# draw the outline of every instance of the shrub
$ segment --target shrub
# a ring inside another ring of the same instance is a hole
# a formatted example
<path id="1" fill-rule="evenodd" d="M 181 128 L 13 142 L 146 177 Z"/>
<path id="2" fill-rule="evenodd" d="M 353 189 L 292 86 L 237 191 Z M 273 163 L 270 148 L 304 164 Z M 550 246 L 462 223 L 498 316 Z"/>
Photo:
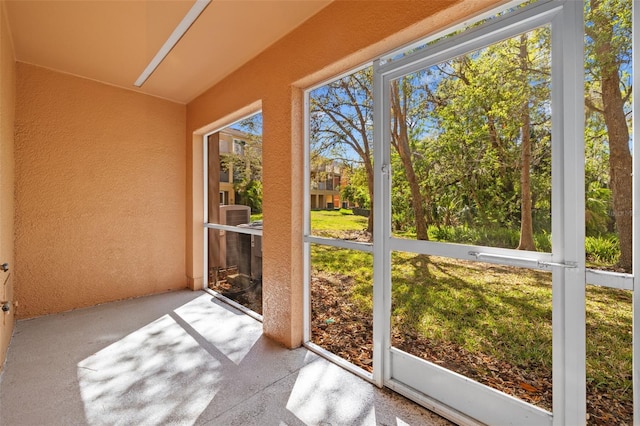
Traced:
<path id="1" fill-rule="evenodd" d="M 552 252 L 551 234 L 547 233 L 545 230 L 540 233 L 534 233 L 534 239 L 536 246 L 537 251 L 544 252 Z"/>
<path id="2" fill-rule="evenodd" d="M 428 228 L 428 234 L 430 239 L 436 241 L 459 243 L 475 244 L 479 237 L 478 231 L 466 226 L 433 226 Z"/>
<path id="3" fill-rule="evenodd" d="M 505 228 L 482 228 L 476 244 L 493 247 L 514 248 L 518 246 L 519 242 L 519 231 Z"/>
<path id="4" fill-rule="evenodd" d="M 492 247 L 515 248 L 519 245 L 520 234 L 518 229 L 514 229 L 491 227 L 472 228 L 465 226 L 430 226 L 428 232 L 430 240 L 436 241 L 479 245 Z M 534 240 L 538 251 L 551 252 L 551 235 L 545 231 L 534 234 Z"/>
<path id="5" fill-rule="evenodd" d="M 611 235 L 595 237 L 587 236 L 585 242 L 585 247 L 587 258 L 592 261 L 600 263 L 604 263 L 613 265 L 617 262 L 620 254 L 619 247 L 619 241 L 616 235 Z"/>

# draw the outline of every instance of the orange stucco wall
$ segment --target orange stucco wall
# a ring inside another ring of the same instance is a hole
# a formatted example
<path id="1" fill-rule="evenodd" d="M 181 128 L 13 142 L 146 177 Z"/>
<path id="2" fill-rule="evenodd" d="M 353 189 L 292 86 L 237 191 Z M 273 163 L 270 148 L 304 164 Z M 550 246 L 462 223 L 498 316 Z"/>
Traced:
<path id="1" fill-rule="evenodd" d="M 16 269 L 16 296 L 20 304 L 18 317 L 27 317 L 62 311 L 135 296 L 185 288 L 185 151 L 184 146 L 185 106 L 23 63 L 16 63 Z"/>
<path id="2" fill-rule="evenodd" d="M 5 14 L 4 3 L 0 3 L 0 263 L 9 263 L 10 272 L 0 272 L 0 302 L 8 301 L 14 302 L 14 279 L 13 275 L 14 261 L 14 129 L 15 107 L 15 66 L 14 53 Z M 0 313 L 0 371 L 2 369 L 10 339 L 13 331 L 15 309 L 11 309 L 8 313 Z"/>
<path id="3" fill-rule="evenodd" d="M 261 101 L 264 121 L 263 138 L 264 231 L 263 238 L 263 312 L 265 333 L 291 348 L 302 342 L 303 264 L 302 252 L 303 194 L 303 89 L 347 70 L 401 45 L 427 35 L 500 2 L 495 0 L 459 0 L 397 1 L 335 1 L 259 56 L 187 105 L 187 195 L 187 248 L 187 271 L 192 287 L 202 284 L 202 147 L 200 134 L 205 130 L 228 123 L 242 109 Z"/>

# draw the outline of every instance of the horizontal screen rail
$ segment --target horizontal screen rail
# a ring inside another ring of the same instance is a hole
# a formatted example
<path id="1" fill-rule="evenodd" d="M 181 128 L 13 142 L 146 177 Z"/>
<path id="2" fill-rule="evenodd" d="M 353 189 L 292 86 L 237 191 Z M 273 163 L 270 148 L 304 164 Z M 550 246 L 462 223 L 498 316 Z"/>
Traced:
<path id="1" fill-rule="evenodd" d="M 498 254 L 478 252 L 476 251 L 469 251 L 468 254 L 475 257 L 478 260 L 486 259 L 487 260 L 492 260 L 530 264 L 539 268 L 543 268 L 558 267 L 570 269 L 571 268 L 577 268 L 577 264 L 569 262 L 565 263 L 553 262 L 521 257 Z"/>
<path id="2" fill-rule="evenodd" d="M 614 288 L 624 290 L 634 290 L 634 277 L 633 275 L 616 272 L 607 271 L 591 269 L 586 269 L 586 283 L 602 287 Z"/>
<path id="3" fill-rule="evenodd" d="M 371 253 L 373 252 L 373 243 L 360 242 L 322 237 L 308 236 L 304 236 L 304 242 L 330 246 L 347 249 L 349 249 Z"/>
<path id="4" fill-rule="evenodd" d="M 203 227 L 210 229 L 216 229 L 222 231 L 236 232 L 237 233 L 254 235 L 261 236 L 263 235 L 262 229 L 258 228 L 233 226 L 209 223 L 205 223 Z"/>

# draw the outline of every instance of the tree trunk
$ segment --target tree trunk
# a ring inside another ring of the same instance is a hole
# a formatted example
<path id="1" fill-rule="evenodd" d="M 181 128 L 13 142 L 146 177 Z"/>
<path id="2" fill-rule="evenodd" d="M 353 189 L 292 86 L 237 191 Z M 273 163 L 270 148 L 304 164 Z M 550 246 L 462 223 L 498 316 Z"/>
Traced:
<path id="1" fill-rule="evenodd" d="M 428 240 L 428 236 L 426 219 L 426 215 L 423 203 L 423 198 L 420 190 L 420 186 L 416 177 L 410 155 L 408 152 L 408 143 L 406 139 L 406 135 L 401 134 L 398 142 L 399 152 L 402 151 L 400 155 L 410 189 L 412 207 L 414 212 L 416 228 L 416 235 L 418 240 Z"/>
<path id="2" fill-rule="evenodd" d="M 391 95 L 393 128 L 392 135 L 392 141 L 401 159 L 406 177 L 410 187 L 412 208 L 414 212 L 417 240 L 428 240 L 427 225 L 423 198 L 413 165 L 408 139 L 408 131 L 406 123 L 406 111 L 403 111 L 400 100 L 399 85 L 395 81 L 392 85 L 392 97 Z"/>
<path id="3" fill-rule="evenodd" d="M 619 77 L 616 69 L 607 73 L 603 68 L 602 75 L 602 95 L 604 110 L 604 117 L 608 132 L 609 145 L 610 151 L 609 162 L 610 182 L 613 198 L 613 213 L 616 227 L 620 242 L 620 251 L 619 266 L 626 271 L 631 271 L 632 261 L 632 158 L 628 147 L 629 141 L 629 133 L 624 112 L 624 105 L 619 86 Z"/>
<path id="4" fill-rule="evenodd" d="M 367 176 L 368 190 L 370 202 L 369 209 L 369 213 L 367 225 L 367 232 L 373 235 L 373 226 L 374 208 L 373 210 L 374 202 L 374 196 L 373 167 L 370 161 L 365 161 L 365 169 Z"/>
<path id="5" fill-rule="evenodd" d="M 532 204 L 531 183 L 530 178 L 531 156 L 530 120 L 528 104 L 524 109 L 523 116 L 523 124 L 521 130 L 522 134 L 521 153 L 521 174 L 520 178 L 521 188 L 521 215 L 520 238 L 517 250 L 528 250 L 535 251 L 536 249 L 533 237 Z"/>
<path id="6" fill-rule="evenodd" d="M 523 101 L 521 118 L 522 122 L 521 133 L 521 174 L 520 178 L 521 188 L 521 215 L 520 238 L 517 250 L 528 250 L 535 251 L 535 243 L 533 237 L 532 210 L 531 179 L 530 180 L 531 158 L 530 115 L 529 106 L 529 100 L 527 96 Z M 527 40 L 526 35 L 522 34 L 520 41 L 520 64 L 524 75 L 526 76 L 528 71 L 528 61 Z"/>
<path id="7" fill-rule="evenodd" d="M 632 264 L 632 159 L 629 147 L 629 133 L 624 110 L 624 98 L 621 92 L 620 85 L 619 71 L 611 43 L 613 36 L 613 29 L 610 21 L 603 16 L 598 16 L 597 22 L 599 35 L 595 47 L 595 60 L 599 64 L 602 95 L 603 113 L 605 123 L 607 130 L 610 152 L 609 159 L 610 184 L 613 198 L 613 216 L 620 243 L 620 256 L 618 265 L 627 272 L 631 272 Z M 592 0 L 591 7 L 594 12 L 594 23 L 596 20 L 596 14 L 600 6 L 600 1 Z"/>

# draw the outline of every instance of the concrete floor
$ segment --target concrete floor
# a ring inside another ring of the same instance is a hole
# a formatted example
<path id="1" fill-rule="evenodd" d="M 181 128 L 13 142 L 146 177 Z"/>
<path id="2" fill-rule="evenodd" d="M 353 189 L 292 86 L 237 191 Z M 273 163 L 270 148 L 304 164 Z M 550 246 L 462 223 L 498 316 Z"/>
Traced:
<path id="1" fill-rule="evenodd" d="M 288 350 L 263 337 L 261 323 L 233 309 L 204 292 L 182 291 L 124 301 L 28 320 L 18 321 L 0 382 L 0 425 L 155 425 L 159 424 L 256 425 L 448 425 L 447 421 L 392 392 L 378 388 L 305 349 Z"/>

